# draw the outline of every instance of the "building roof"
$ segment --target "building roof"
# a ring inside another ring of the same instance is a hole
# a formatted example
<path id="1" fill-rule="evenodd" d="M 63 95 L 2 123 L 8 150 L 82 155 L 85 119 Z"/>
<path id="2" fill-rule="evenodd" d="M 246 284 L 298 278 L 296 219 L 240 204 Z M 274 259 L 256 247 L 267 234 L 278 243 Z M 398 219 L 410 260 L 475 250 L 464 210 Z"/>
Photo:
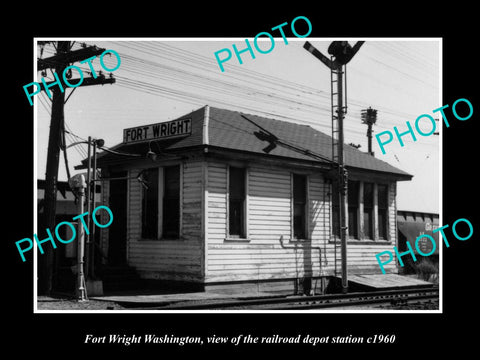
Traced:
<path id="1" fill-rule="evenodd" d="M 213 107 L 207 105 L 190 113 L 176 119 L 191 118 L 191 135 L 177 138 L 158 140 L 142 143 L 125 144 L 121 143 L 111 149 L 117 152 L 135 154 L 146 154 L 149 148 L 155 152 L 164 152 L 201 147 L 212 147 L 255 154 L 277 158 L 288 158 L 297 160 L 329 163 L 332 156 L 332 137 L 309 126 Z M 345 165 L 350 168 L 393 174 L 400 178 L 411 179 L 411 175 L 373 156 L 347 145 L 344 146 Z M 97 156 L 99 166 L 110 160 L 118 161 L 119 155 L 103 152 Z"/>

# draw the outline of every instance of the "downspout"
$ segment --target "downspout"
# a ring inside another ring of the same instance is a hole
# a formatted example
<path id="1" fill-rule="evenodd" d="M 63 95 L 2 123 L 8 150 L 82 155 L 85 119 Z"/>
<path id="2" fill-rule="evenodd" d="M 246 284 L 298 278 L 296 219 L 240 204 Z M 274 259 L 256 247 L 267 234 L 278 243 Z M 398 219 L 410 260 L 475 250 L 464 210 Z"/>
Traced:
<path id="1" fill-rule="evenodd" d="M 279 241 L 282 249 L 296 249 L 297 247 L 296 245 L 288 246 L 285 245 L 283 235 L 281 235 Z M 313 246 L 309 245 L 308 248 L 312 249 L 316 249 L 318 250 L 320 255 L 319 257 L 321 260 L 321 253 L 322 255 L 321 247 L 319 246 Z M 303 248 L 305 249 L 305 245 Z M 320 267 L 321 269 L 321 265 L 320 263 Z M 316 284 L 315 287 L 316 289 Z M 312 274 L 313 276 L 313 273 Z"/>
<path id="2" fill-rule="evenodd" d="M 207 104 L 205 107 L 204 116 L 202 136 L 202 142 L 204 146 L 208 146 L 209 144 L 209 107 Z"/>

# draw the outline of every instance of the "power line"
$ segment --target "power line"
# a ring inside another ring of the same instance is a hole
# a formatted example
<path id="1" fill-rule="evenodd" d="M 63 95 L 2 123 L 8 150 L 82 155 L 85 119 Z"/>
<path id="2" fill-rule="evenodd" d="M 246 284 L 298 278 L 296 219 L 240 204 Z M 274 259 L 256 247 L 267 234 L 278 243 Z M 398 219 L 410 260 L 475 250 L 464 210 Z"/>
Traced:
<path id="1" fill-rule="evenodd" d="M 216 78 L 219 72 L 214 61 L 202 55 L 172 46 L 164 42 L 113 42 L 128 50 L 153 55 L 158 59 L 161 54 L 162 62 L 145 59 L 121 52 L 122 66 L 117 77 L 117 85 L 132 90 L 152 95 L 168 98 L 198 106 L 202 105 L 206 102 L 251 111 L 265 115 L 306 124 L 329 131 L 329 95 L 312 88 L 259 73 L 239 67 L 231 66 L 243 76 L 227 80 Z M 395 124 L 390 120 L 397 117 L 404 121 L 417 116 L 399 110 L 380 106 L 376 106 L 384 117 L 379 129 L 391 129 L 388 124 Z M 350 114 L 347 118 L 352 116 L 356 118 L 355 113 L 373 104 L 349 99 Z M 364 137 L 364 133 L 356 123 L 350 123 L 352 137 Z M 181 59 L 187 66 L 180 67 L 167 64 L 166 61 L 178 63 L 177 59 Z M 197 92 L 187 91 L 183 88 L 179 89 L 178 85 L 188 85 Z M 162 80 L 162 86 L 155 82 L 151 78 L 158 78 Z M 206 72 L 191 71 L 192 65 Z M 300 101 L 298 94 L 300 88 L 304 93 Z M 318 122 L 325 113 L 325 123 Z M 289 91 L 282 91 L 287 85 L 291 86 Z M 265 110 L 265 104 L 271 106 L 272 110 Z M 141 81 L 138 76 L 144 76 L 147 80 Z M 223 99 L 226 94 L 233 100 Z M 266 84 L 271 91 L 266 91 Z M 270 83 L 264 82 L 267 77 Z M 221 98 L 214 94 L 222 94 Z M 169 84 L 166 79 L 174 84 Z"/>
<path id="2" fill-rule="evenodd" d="M 141 53 L 163 58 L 169 61 L 173 61 L 178 58 L 183 60 L 184 64 L 212 72 L 215 70 L 215 75 L 218 75 L 218 70 L 213 60 L 204 56 L 182 49 L 168 45 L 164 42 L 155 42 L 115 42 L 113 43 Z M 327 92 L 320 92 L 313 88 L 306 87 L 301 84 L 295 83 L 278 78 L 268 76 L 268 79 L 273 81 L 275 85 L 284 87 L 291 84 L 293 90 L 297 91 L 303 90 L 313 94 L 321 94 L 326 101 L 329 98 Z M 241 72 L 242 77 L 241 81 L 250 80 L 253 78 L 259 81 L 262 81 L 261 86 L 264 87 L 267 76 L 248 69 L 241 69 L 232 65 L 236 71 Z M 159 63 L 146 60 L 122 53 L 122 57 L 129 58 L 134 61 L 138 61 L 144 64 L 154 65 L 159 65 Z M 414 77 L 410 74 L 403 72 L 404 75 L 409 77 L 418 81 L 424 81 L 420 78 Z M 152 75 L 151 71 L 143 73 L 148 75 Z M 205 68 L 205 64 L 209 64 L 209 68 Z M 179 70 L 175 71 L 185 72 L 185 69 Z M 145 70 L 137 70 L 138 74 Z M 166 48 L 169 54 L 164 54 Z M 398 71 L 394 66 L 393 70 Z M 164 49 L 159 52 L 158 49 Z M 378 61 L 376 58 L 372 60 Z M 388 65 L 380 61 L 384 65 Z"/>
<path id="3" fill-rule="evenodd" d="M 138 74 L 143 74 L 146 76 L 150 76 L 154 75 L 158 77 L 157 71 L 155 71 L 151 68 L 143 68 L 138 65 L 147 63 L 152 66 L 158 65 L 158 62 L 147 61 L 134 56 L 122 54 L 122 57 L 126 57 L 130 62 L 128 65 L 130 68 L 125 67 L 125 70 L 131 70 Z M 139 45 L 134 43 L 116 42 L 119 44 L 127 48 L 136 50 L 137 51 L 148 49 L 150 54 L 157 56 L 159 56 L 158 51 L 156 53 L 152 52 L 154 48 L 153 45 L 160 47 L 170 46 L 163 43 L 143 43 Z M 175 69 L 170 66 L 169 71 L 173 69 L 176 73 L 169 74 L 165 71 L 163 76 L 167 76 L 172 79 L 179 79 L 179 74 L 184 74 L 180 81 L 184 84 L 193 83 L 191 78 L 186 77 L 194 75 L 195 77 L 196 73 L 188 72 L 184 69 Z M 263 95 L 272 98 L 268 100 L 280 101 L 280 103 L 276 102 L 271 104 L 273 104 L 285 107 L 285 104 L 281 104 L 281 100 L 285 102 L 290 100 L 295 101 L 296 99 L 278 97 L 279 94 L 265 93 L 263 88 L 255 91 L 260 94 L 263 90 Z M 252 89 L 245 88 L 243 85 L 232 83 L 227 83 L 226 85 L 235 87 L 239 90 L 244 92 L 240 96 L 252 95 Z M 318 103 L 318 98 L 314 98 L 311 103 L 299 102 L 297 110 L 301 111 L 305 109 L 301 106 L 316 106 L 312 103 Z M 321 111 L 327 111 L 329 106 L 328 99 L 328 95 L 322 94 L 323 95 Z M 384 114 L 385 113 L 389 113 L 395 116 L 403 117 L 406 113 L 401 113 L 397 110 L 391 109 L 385 109 Z M 219 84 L 218 80 L 210 78 L 211 77 L 201 76 L 204 78 L 199 80 L 201 81 L 206 80 L 216 84 Z M 185 50 L 172 47 L 173 49 L 177 49 L 190 55 L 195 53 L 183 51 Z M 188 60 L 188 65 L 192 64 L 192 58 L 184 58 L 184 60 Z M 198 60 L 198 57 L 202 58 L 201 54 L 196 56 L 195 60 Z M 242 69 L 242 75 L 245 75 L 245 69 Z M 207 88 L 204 84 L 199 86 L 203 88 Z M 416 116 L 413 114 L 407 114 L 410 117 Z M 174 60 L 166 56 L 162 56 L 167 59 Z M 244 76 L 242 80 L 249 78 Z M 312 113 L 318 114 L 314 110 Z M 216 68 L 216 72 L 218 76 L 218 71 Z M 135 69 L 131 69 L 133 65 Z M 281 92 L 279 96 L 283 96 Z M 372 104 L 364 104 L 368 106 Z M 226 84 L 223 82 L 222 86 Z M 302 85 L 296 84 L 298 86 Z M 383 110 L 379 107 L 380 110 Z"/>

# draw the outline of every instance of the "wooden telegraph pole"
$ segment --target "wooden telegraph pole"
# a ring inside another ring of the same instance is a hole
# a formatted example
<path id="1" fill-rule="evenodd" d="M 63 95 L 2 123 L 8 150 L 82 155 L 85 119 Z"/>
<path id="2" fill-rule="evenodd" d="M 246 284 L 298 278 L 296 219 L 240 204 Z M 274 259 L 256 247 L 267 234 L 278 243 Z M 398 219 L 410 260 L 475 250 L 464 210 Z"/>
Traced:
<path id="1" fill-rule="evenodd" d="M 46 179 L 44 205 L 44 217 L 45 224 L 48 229 L 54 229 L 55 227 L 57 184 L 61 141 L 64 127 L 64 116 L 65 90 L 68 86 L 63 81 L 63 74 L 65 70 L 70 64 L 87 59 L 91 57 L 99 55 L 106 50 L 93 46 L 86 47 L 72 52 L 70 41 L 57 41 L 56 50 L 56 54 L 49 58 L 43 59 L 39 59 L 37 63 L 37 70 L 41 71 L 49 68 L 54 70 L 58 77 L 57 81 L 46 83 L 45 90 L 49 92 L 52 87 L 52 105 L 45 180 Z M 51 292 L 53 281 L 53 248 L 46 246 L 44 260 L 45 261 L 44 268 L 45 272 L 40 280 L 43 284 L 39 290 L 48 294 Z M 103 75 L 96 78 L 82 79 L 70 79 L 69 84 L 76 84 L 82 81 L 79 86 L 114 83 L 115 79 L 111 78 L 106 79 Z"/>
<path id="2" fill-rule="evenodd" d="M 59 87 L 53 88 L 52 102 L 51 119 L 48 146 L 47 160 L 46 167 L 44 205 L 44 220 L 48 229 L 53 229 L 55 225 L 57 184 L 61 131 L 64 119 L 64 109 L 65 95 L 64 91 L 60 91 Z M 53 260 L 53 249 L 50 247 L 46 247 L 44 257 L 45 264 L 44 269 L 45 271 L 44 275 L 45 277 L 44 290 L 49 294 L 52 288 Z M 58 42 L 57 49 L 57 54 L 63 54 L 69 51 L 70 42 L 66 41 Z M 62 63 L 54 64 L 56 72 L 62 74 L 68 64 Z"/>

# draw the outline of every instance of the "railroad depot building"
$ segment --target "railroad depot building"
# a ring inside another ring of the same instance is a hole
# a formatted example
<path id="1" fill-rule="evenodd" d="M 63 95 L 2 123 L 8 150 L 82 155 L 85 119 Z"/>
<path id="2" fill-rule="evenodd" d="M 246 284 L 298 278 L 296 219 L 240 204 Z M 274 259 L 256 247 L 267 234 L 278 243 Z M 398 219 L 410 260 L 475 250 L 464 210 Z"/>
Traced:
<path id="1" fill-rule="evenodd" d="M 331 137 L 311 127 L 212 107 L 205 106 L 173 121 L 124 129 L 124 142 L 98 155 L 97 162 L 102 174 L 102 202 L 112 210 L 115 220 L 101 235 L 102 262 L 107 265 L 127 264 L 143 279 L 171 281 L 189 284 L 204 291 L 237 288 L 264 290 L 268 289 L 291 290 L 324 286 L 341 271 L 338 208 L 335 174 L 331 161 L 332 144 Z M 396 188 L 397 181 L 411 180 L 412 176 L 368 154 L 346 145 L 345 158 L 349 176 L 347 201 L 348 247 L 348 274 L 381 274 L 375 255 L 397 245 Z M 395 260 L 387 265 L 388 272 L 399 273 Z"/>

